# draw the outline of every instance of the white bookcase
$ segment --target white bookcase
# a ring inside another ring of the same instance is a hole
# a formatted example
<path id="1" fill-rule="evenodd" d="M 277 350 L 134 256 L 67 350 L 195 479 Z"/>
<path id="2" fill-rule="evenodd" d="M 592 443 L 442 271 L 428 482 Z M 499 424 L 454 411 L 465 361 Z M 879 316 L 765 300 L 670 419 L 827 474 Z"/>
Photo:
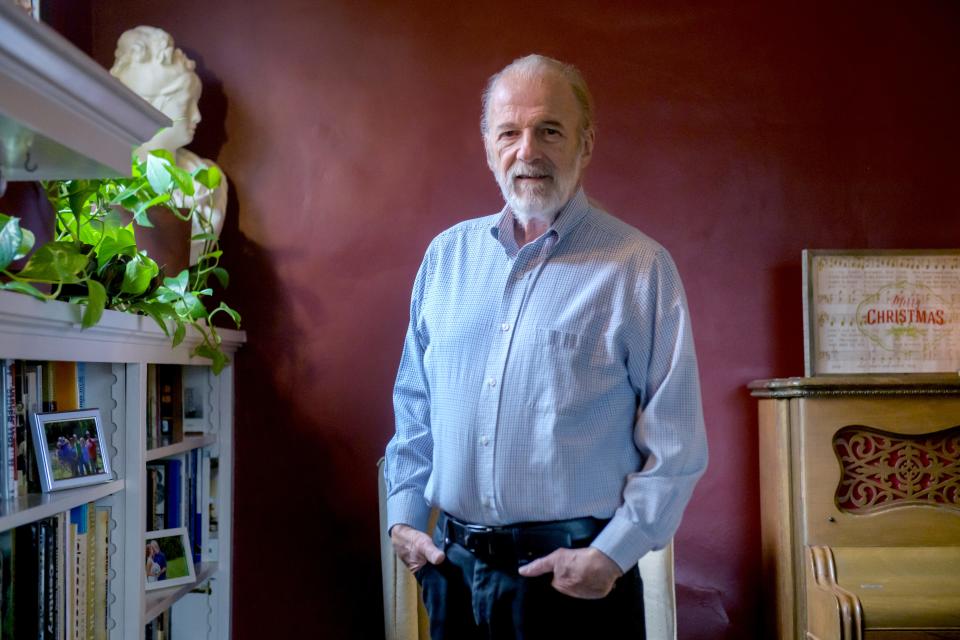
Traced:
<path id="1" fill-rule="evenodd" d="M 97 327 L 80 329 L 81 307 L 62 302 L 42 302 L 21 294 L 0 291 L 0 358 L 48 361 L 76 361 L 85 363 L 87 406 L 100 408 L 115 478 L 111 482 L 47 494 L 36 494 L 0 503 L 0 531 L 8 530 L 91 502 L 110 507 L 112 520 L 108 608 L 110 640 L 132 640 L 142 637 L 145 623 L 172 606 L 173 638 L 191 640 L 195 638 L 230 639 L 233 475 L 233 370 L 230 364 L 216 377 L 203 362 L 188 355 L 199 339 L 189 331 L 186 340 L 176 348 L 150 318 L 107 310 Z M 197 569 L 197 583 L 146 593 L 143 556 L 147 502 L 146 462 L 186 452 L 196 447 L 219 462 L 215 503 L 218 519 L 216 545 L 204 544 L 203 560 Z M 203 381 L 203 418 L 189 426 L 205 433 L 172 445 L 147 451 L 146 442 L 147 363 L 204 367 L 191 370 L 191 379 Z M 231 358 L 246 339 L 242 331 L 222 330 L 223 348 Z"/>

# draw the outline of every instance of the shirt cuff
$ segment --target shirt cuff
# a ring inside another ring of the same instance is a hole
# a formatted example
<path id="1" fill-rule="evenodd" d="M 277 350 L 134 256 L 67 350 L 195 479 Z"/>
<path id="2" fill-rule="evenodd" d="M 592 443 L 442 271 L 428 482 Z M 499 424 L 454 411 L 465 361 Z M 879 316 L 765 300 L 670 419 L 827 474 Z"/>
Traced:
<path id="1" fill-rule="evenodd" d="M 396 494 L 387 498 L 387 533 L 395 524 L 405 524 L 425 532 L 427 527 L 431 510 L 422 493 L 418 493 L 413 490 Z"/>
<path id="2" fill-rule="evenodd" d="M 632 569 L 643 555 L 656 548 L 655 544 L 639 526 L 618 513 L 607 525 L 594 540 L 590 546 L 599 550 L 613 560 L 624 573 Z"/>

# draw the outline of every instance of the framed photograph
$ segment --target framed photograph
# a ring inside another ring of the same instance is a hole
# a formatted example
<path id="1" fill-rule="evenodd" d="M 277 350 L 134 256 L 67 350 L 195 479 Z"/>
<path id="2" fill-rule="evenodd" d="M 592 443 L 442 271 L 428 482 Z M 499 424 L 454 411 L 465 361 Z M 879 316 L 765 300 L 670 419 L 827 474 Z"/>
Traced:
<path id="1" fill-rule="evenodd" d="M 113 479 L 108 452 L 99 409 L 83 409 L 85 410 L 33 414 L 33 436 L 42 490 L 48 492 L 106 482 Z"/>
<path id="2" fill-rule="evenodd" d="M 145 564 L 146 590 L 160 589 L 178 585 L 195 583 L 196 578 L 191 549 L 186 527 L 147 532 L 145 540 Z"/>
<path id="3" fill-rule="evenodd" d="M 804 250 L 803 258 L 805 375 L 842 374 L 956 372 L 960 369 L 960 250 L 876 250 L 872 251 Z"/>

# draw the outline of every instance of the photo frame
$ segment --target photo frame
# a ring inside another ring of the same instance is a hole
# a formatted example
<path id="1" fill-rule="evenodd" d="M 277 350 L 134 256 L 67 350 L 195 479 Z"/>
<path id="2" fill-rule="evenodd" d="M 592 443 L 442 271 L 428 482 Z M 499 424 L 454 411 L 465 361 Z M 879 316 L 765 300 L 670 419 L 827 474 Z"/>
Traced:
<path id="1" fill-rule="evenodd" d="M 803 290 L 805 375 L 957 372 L 960 368 L 960 250 L 803 250 Z"/>
<path id="2" fill-rule="evenodd" d="M 99 409 L 94 408 L 72 411 L 37 413 L 33 414 L 33 440 L 42 490 L 44 493 L 83 486 L 108 482 L 113 479 L 110 458 Z"/>
<path id="3" fill-rule="evenodd" d="M 194 583 L 196 578 L 191 547 L 186 527 L 175 528 L 147 532 L 145 538 L 145 587 L 147 591 Z"/>

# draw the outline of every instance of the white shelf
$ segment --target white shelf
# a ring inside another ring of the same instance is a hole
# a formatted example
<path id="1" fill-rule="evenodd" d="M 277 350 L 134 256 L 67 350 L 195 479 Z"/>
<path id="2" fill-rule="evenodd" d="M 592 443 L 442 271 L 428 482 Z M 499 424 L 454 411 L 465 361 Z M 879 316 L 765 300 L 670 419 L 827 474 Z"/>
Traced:
<path id="1" fill-rule="evenodd" d="M 174 604 L 181 598 L 192 590 L 200 586 L 218 570 L 218 562 L 203 562 L 196 566 L 196 582 L 163 589 L 154 590 L 146 593 L 145 602 L 145 611 L 143 624 L 145 625 Z"/>
<path id="2" fill-rule="evenodd" d="M 150 317 L 112 310 L 105 310 L 98 324 L 87 329 L 82 329 L 80 322 L 84 306 L 61 301 L 41 301 L 26 295 L 10 291 L 0 291 L 0 352 L 4 358 L 42 360 L 67 360 L 93 362 L 146 362 L 170 364 L 190 364 L 209 365 L 209 359 L 191 357 L 190 353 L 201 341 L 201 335 L 190 326 L 183 342 L 175 348 L 171 348 L 171 341 Z M 247 340 L 244 331 L 217 328 L 221 340 L 221 349 L 230 356 Z"/>
<path id="3" fill-rule="evenodd" d="M 201 436 L 187 436 L 181 441 L 170 445 L 148 449 L 144 460 L 148 462 L 165 458 L 196 449 L 216 444 L 218 440 L 216 434 L 208 434 Z"/>
<path id="4" fill-rule="evenodd" d="M 0 502 L 0 531 L 4 531 L 67 511 L 74 507 L 91 502 L 122 491 L 126 485 L 123 479 L 100 484 L 43 494 L 32 494 L 14 499 Z"/>
<path id="5" fill-rule="evenodd" d="M 130 174 L 130 157 L 132 149 L 150 138 L 162 127 L 170 125 L 170 120 L 125 86 L 89 57 L 48 26 L 33 20 L 11 2 L 0 2 L 0 126 L 8 154 L 0 154 L 0 168 L 9 180 L 40 180 L 101 177 Z M 31 168 L 26 167 L 28 149 Z"/>

